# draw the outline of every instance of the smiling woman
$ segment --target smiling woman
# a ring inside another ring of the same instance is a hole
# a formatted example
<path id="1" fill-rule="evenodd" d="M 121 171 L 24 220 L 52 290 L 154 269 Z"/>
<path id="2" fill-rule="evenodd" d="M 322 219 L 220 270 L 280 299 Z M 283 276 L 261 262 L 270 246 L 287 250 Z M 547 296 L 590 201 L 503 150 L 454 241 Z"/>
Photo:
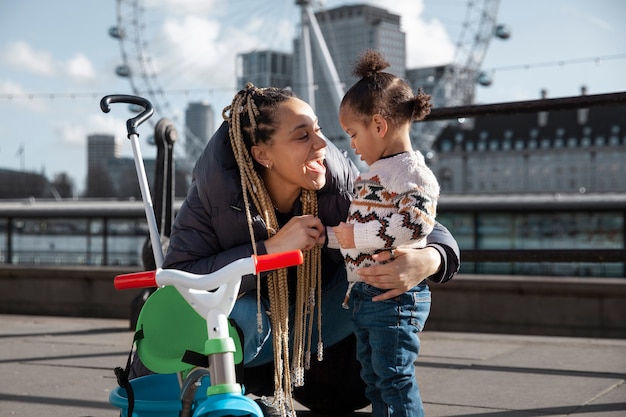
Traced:
<path id="1" fill-rule="evenodd" d="M 326 142 L 317 123 L 317 118 L 309 105 L 294 96 L 291 91 L 274 88 L 258 88 L 250 84 L 240 91 L 223 113 L 225 121 L 207 145 L 196 166 L 193 184 L 175 220 L 164 267 L 198 271 L 210 271 L 249 254 L 275 253 L 296 249 L 304 250 L 304 264 L 293 271 L 282 269 L 263 277 L 243 277 L 240 295 L 231 316 L 243 331 L 244 365 L 251 370 L 245 374 L 254 376 L 259 366 L 274 363 L 274 391 L 277 407 L 293 408 L 291 387 L 304 385 L 305 352 L 316 353 L 322 358 L 322 330 L 324 343 L 332 345 L 349 334 L 349 322 L 323 324 L 322 320 L 336 320 L 340 304 L 326 305 L 325 319 L 321 316 L 323 290 L 326 300 L 335 287 L 342 291 L 346 286 L 339 273 L 344 270 L 341 259 L 322 257 L 321 245 L 325 240 L 325 224 L 335 224 L 348 205 L 350 185 L 356 173 L 352 164 L 333 146 Z M 267 391 L 269 387 L 262 383 L 260 388 Z M 290 335 L 297 343 L 290 345 Z M 256 313 L 257 321 L 250 320 Z M 221 187 L 211 186 L 217 182 Z"/>

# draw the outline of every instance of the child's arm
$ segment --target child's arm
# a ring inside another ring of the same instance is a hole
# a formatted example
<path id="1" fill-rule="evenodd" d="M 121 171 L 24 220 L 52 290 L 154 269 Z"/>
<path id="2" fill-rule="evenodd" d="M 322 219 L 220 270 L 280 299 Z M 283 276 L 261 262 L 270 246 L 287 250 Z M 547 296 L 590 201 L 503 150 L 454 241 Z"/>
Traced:
<path id="1" fill-rule="evenodd" d="M 354 233 L 354 225 L 343 222 L 342 221 L 339 225 L 332 228 L 336 239 L 339 244 L 341 248 L 348 249 L 355 248 Z"/>

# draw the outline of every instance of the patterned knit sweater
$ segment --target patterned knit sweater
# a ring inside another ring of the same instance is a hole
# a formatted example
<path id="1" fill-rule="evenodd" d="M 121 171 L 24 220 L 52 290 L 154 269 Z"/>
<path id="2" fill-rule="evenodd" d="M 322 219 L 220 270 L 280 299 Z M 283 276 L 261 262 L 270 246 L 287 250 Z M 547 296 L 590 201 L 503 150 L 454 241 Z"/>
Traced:
<path id="1" fill-rule="evenodd" d="M 411 247 L 425 247 L 425 237 L 432 231 L 435 221 L 437 203 L 439 196 L 439 186 L 435 176 L 425 163 L 423 155 L 418 151 L 399 154 L 381 159 L 371 165 L 369 171 L 360 175 L 355 182 L 354 198 L 350 206 L 347 223 L 354 224 L 354 237 L 356 248 L 340 250 L 344 256 L 348 273 L 348 282 L 360 281 L 356 270 L 376 263 L 372 258 L 373 254 L 382 250 L 395 248 L 400 246 Z M 331 227 L 326 229 L 328 234 L 328 246 L 332 248 L 341 248 Z"/>

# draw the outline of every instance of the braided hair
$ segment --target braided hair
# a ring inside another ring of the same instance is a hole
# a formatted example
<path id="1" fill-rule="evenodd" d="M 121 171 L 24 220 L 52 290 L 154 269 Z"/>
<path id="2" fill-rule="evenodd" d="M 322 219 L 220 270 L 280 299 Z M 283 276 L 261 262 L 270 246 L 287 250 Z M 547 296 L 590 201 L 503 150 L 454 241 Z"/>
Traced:
<path id="1" fill-rule="evenodd" d="M 321 248 L 317 246 L 303 253 L 304 263 L 297 267 L 296 308 L 293 336 L 294 340 L 293 358 L 290 362 L 289 347 L 289 298 L 287 272 L 285 268 L 274 271 L 267 277 L 268 294 L 271 312 L 270 317 L 273 335 L 275 402 L 285 417 L 287 405 L 293 410 L 292 386 L 302 386 L 304 382 L 304 369 L 309 367 L 313 318 L 316 312 L 318 316 L 318 360 L 322 360 L 321 315 Z M 245 209 L 253 253 L 257 254 L 256 240 L 253 232 L 250 208 L 250 198 L 267 227 L 268 238 L 276 234 L 280 228 L 272 201 L 259 172 L 263 168 L 251 155 L 250 147 L 263 143 L 270 143 L 279 123 L 276 114 L 282 102 L 295 97 L 294 93 L 290 90 L 276 88 L 258 88 L 249 82 L 245 88 L 236 94 L 230 106 L 224 108 L 222 115 L 229 125 L 229 139 L 239 169 Z M 317 195 L 315 191 L 303 189 L 300 197 L 303 214 L 318 215 Z M 259 332 L 262 332 L 261 307 L 261 289 L 260 274 L 257 274 L 257 323 Z"/>

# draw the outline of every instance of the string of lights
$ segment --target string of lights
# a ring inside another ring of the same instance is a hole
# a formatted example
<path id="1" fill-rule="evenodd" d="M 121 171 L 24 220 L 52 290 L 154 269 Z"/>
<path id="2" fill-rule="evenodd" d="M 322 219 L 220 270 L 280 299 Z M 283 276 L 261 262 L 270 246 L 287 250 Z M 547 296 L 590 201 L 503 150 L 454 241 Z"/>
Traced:
<path id="1" fill-rule="evenodd" d="M 602 62 L 624 59 L 626 59 L 626 53 L 602 56 L 565 60 L 551 61 L 526 64 L 520 64 L 496 67 L 483 70 L 492 74 L 501 71 L 528 70 L 539 68 L 575 65 L 587 63 L 595 63 L 599 66 Z M 85 99 L 93 99 L 97 100 L 111 92 L 59 92 L 37 93 L 8 93 L 0 92 L 0 100 L 28 100 Z M 169 95 L 185 95 L 208 94 L 225 91 L 231 91 L 235 88 L 195 88 L 191 89 L 167 90 L 162 93 Z M 137 93 L 142 95 L 142 92 Z"/>
<path id="2" fill-rule="evenodd" d="M 0 93 L 0 99 L 9 100 L 24 100 L 22 99 L 33 100 L 78 99 L 88 98 L 86 99 L 96 99 L 98 100 L 104 96 L 110 94 L 110 92 L 49 92 L 47 93 Z M 171 95 L 184 95 L 207 94 L 211 94 L 222 91 L 231 91 L 235 88 L 228 88 L 200 88 L 192 89 L 170 90 L 162 92 Z M 138 92 L 138 94 L 142 94 L 142 92 Z"/>

